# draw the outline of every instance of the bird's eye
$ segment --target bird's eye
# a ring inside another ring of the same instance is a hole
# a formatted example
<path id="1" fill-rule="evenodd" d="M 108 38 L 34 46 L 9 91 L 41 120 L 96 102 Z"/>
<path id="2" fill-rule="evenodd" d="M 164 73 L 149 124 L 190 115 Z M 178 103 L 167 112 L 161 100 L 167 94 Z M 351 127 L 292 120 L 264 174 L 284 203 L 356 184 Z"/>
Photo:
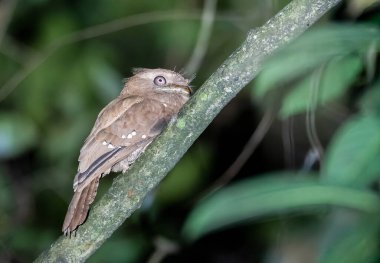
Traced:
<path id="1" fill-rule="evenodd" d="M 162 76 L 158 76 L 154 78 L 154 84 L 159 85 L 157 86 L 162 86 L 166 84 L 166 79 Z"/>

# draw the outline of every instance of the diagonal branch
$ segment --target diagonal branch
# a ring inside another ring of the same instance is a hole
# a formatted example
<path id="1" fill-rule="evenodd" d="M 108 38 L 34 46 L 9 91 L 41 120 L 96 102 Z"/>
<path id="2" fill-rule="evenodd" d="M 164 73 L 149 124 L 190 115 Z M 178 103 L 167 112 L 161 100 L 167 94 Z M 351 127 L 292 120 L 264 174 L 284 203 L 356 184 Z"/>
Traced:
<path id="1" fill-rule="evenodd" d="M 246 39 L 238 49 L 219 67 L 185 106 L 176 121 L 171 122 L 168 127 L 136 162 L 126 174 L 117 177 L 109 190 L 94 207 L 90 214 L 86 223 L 79 228 L 75 238 L 60 237 L 50 248 L 40 255 L 36 262 L 83 262 L 98 249 L 101 245 L 135 210 L 139 208 L 146 194 L 158 184 L 173 167 L 203 131 L 230 100 L 256 76 L 265 58 L 279 48 L 299 35 L 341 0 L 294 0 L 288 5 L 282 11 L 261 27 L 250 31 Z"/>

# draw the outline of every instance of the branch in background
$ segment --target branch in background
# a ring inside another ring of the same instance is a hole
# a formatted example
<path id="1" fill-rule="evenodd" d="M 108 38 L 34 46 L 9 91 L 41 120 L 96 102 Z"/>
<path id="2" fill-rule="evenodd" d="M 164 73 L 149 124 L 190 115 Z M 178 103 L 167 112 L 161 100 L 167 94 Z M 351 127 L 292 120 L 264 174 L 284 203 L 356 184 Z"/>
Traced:
<path id="1" fill-rule="evenodd" d="M 40 52 L 41 55 L 34 54 L 27 58 L 25 63 L 23 69 L 18 71 L 14 74 L 4 83 L 0 89 L 0 102 L 6 98 L 22 81 L 40 66 L 53 54 L 59 49 L 65 46 L 89 39 L 90 39 L 119 31 L 132 27 L 156 22 L 176 20 L 192 20 L 199 19 L 200 15 L 198 12 L 191 13 L 177 12 L 169 11 L 171 12 L 156 12 L 144 13 L 130 16 L 80 30 L 62 37 L 53 42 L 46 47 L 44 51 Z M 233 23 L 239 20 L 239 18 L 226 15 L 221 15 L 215 18 L 221 20 L 227 20 Z M 12 57 L 12 52 L 1 52 Z"/>
<path id="2" fill-rule="evenodd" d="M 233 179 L 237 175 L 256 149 L 268 131 L 273 122 L 274 119 L 277 112 L 273 109 L 269 108 L 265 113 L 260 122 L 241 152 L 236 159 L 224 173 L 218 179 L 211 187 L 204 192 L 201 196 L 207 195 L 219 189 L 225 185 Z"/>
<path id="3" fill-rule="evenodd" d="M 310 104 L 307 109 L 306 114 L 306 129 L 308 138 L 312 148 L 310 151 L 317 155 L 318 160 L 321 165 L 323 159 L 324 151 L 323 147 L 320 141 L 316 127 L 315 117 L 315 113 L 317 105 L 319 99 L 321 79 L 326 66 L 324 65 L 317 70 L 315 75 L 310 86 Z"/>
<path id="4" fill-rule="evenodd" d="M 1 44 L 6 31 L 15 7 L 17 2 L 16 0 L 4 0 L 0 2 L 0 44 Z"/>
<path id="5" fill-rule="evenodd" d="M 188 63 L 185 67 L 184 73 L 189 76 L 193 75 L 197 73 L 202 62 L 205 56 L 207 49 L 209 45 L 209 41 L 211 34 L 213 26 L 217 4 L 217 0 L 206 0 L 204 6 L 202 17 L 202 21 L 200 30 L 196 44 L 191 57 Z"/>
<path id="6" fill-rule="evenodd" d="M 215 117 L 233 97 L 256 76 L 265 58 L 279 48 L 302 33 L 341 0 L 294 0 L 278 14 L 261 27 L 250 31 L 246 39 L 242 44 L 212 75 L 202 86 L 185 106 L 176 120 L 170 123 L 167 128 L 150 146 L 131 168 L 128 173 L 117 177 L 108 191 L 93 208 L 85 224 L 79 228 L 75 238 L 61 237 L 39 256 L 36 262 L 83 262 L 98 249 L 125 220 L 140 206 L 146 195 L 162 180 Z"/>
<path id="7" fill-rule="evenodd" d="M 149 259 L 148 259 L 147 263 L 160 263 L 167 256 L 171 254 L 175 253 L 179 251 L 179 245 L 163 237 L 158 236 L 154 238 L 155 251 L 153 253 Z"/>
<path id="8" fill-rule="evenodd" d="M 293 133 L 294 127 L 294 118 L 295 117 L 291 116 L 289 118 L 285 119 L 282 123 L 281 134 L 282 132 L 282 139 L 284 151 L 284 158 L 287 169 L 293 170 L 295 167 L 295 160 L 294 131 Z"/>

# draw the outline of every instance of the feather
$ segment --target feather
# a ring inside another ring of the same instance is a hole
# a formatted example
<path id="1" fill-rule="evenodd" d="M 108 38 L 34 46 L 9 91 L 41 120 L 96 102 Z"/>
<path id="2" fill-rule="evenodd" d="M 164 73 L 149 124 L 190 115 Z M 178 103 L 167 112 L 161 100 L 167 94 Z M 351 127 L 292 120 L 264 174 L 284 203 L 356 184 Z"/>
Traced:
<path id="1" fill-rule="evenodd" d="M 93 173 L 97 172 L 98 168 L 104 164 L 106 162 L 113 156 L 120 151 L 123 147 L 118 147 L 102 155 L 91 164 L 86 171 L 81 173 L 77 173 L 77 174 L 74 180 L 74 189 L 75 191 L 78 186 L 78 185 L 82 183 L 85 179 L 90 177 Z"/>

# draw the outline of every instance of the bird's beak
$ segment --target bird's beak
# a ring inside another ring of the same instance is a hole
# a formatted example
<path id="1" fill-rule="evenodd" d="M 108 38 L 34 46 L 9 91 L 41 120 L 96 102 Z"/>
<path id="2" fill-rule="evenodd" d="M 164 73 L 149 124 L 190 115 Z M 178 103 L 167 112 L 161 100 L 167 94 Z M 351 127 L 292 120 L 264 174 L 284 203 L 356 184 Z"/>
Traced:
<path id="1" fill-rule="evenodd" d="M 193 92 L 191 87 L 188 85 L 180 85 L 176 84 L 178 85 L 171 85 L 171 89 L 181 90 L 181 92 L 183 92 L 189 96 L 192 95 Z"/>
<path id="2" fill-rule="evenodd" d="M 190 96 L 191 95 L 193 94 L 193 90 L 192 90 L 191 86 L 186 86 L 184 87 Z"/>

